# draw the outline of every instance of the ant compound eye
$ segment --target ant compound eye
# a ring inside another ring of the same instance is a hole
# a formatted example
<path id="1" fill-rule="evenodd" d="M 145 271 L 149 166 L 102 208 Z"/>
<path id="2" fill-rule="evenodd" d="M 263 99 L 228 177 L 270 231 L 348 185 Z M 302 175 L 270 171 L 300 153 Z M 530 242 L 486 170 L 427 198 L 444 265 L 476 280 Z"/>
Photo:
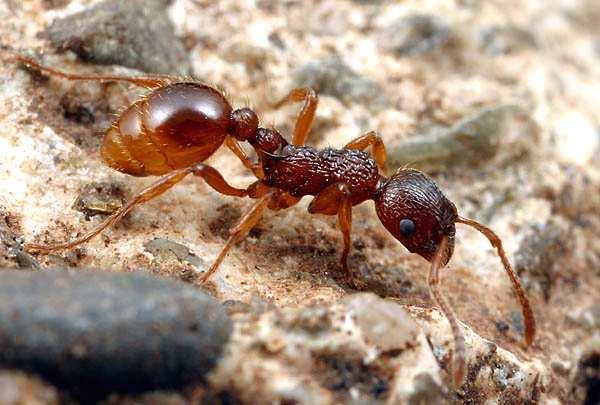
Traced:
<path id="1" fill-rule="evenodd" d="M 401 234 L 405 237 L 410 237 L 415 233 L 416 227 L 414 222 L 410 219 L 402 219 L 399 224 L 399 229 Z"/>

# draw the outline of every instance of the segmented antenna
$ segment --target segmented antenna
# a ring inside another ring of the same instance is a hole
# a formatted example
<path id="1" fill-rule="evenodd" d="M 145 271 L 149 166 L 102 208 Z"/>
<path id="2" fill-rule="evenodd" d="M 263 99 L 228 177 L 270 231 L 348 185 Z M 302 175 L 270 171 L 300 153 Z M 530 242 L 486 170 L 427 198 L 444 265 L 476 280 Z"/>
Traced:
<path id="1" fill-rule="evenodd" d="M 465 218 L 459 216 L 456 222 L 465 224 L 474 228 L 487 237 L 493 247 L 495 247 L 513 287 L 513 289 L 517 296 L 521 305 L 525 328 L 525 342 L 527 346 L 531 345 L 535 336 L 536 328 L 535 319 L 528 299 L 525 294 L 518 277 L 511 265 L 507 257 L 501 241 L 497 234 L 477 221 Z"/>

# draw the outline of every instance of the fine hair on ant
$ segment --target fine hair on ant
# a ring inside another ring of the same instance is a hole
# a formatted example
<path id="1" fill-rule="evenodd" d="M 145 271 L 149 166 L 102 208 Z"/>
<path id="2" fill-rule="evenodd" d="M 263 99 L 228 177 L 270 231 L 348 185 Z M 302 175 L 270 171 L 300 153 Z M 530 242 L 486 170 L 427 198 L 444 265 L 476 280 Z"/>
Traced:
<path id="1" fill-rule="evenodd" d="M 150 89 L 150 93 L 125 109 L 105 134 L 101 154 L 107 166 L 133 176 L 163 176 L 89 232 L 72 241 L 51 245 L 28 243 L 23 246 L 27 251 L 43 253 L 72 248 L 87 241 L 109 226 L 114 224 L 135 207 L 157 197 L 191 174 L 203 178 L 209 186 L 221 194 L 256 199 L 255 203 L 232 230 L 226 244 L 200 282 L 204 283 L 215 273 L 231 247 L 245 236 L 260 220 L 266 208 L 277 211 L 293 206 L 304 196 L 314 196 L 307 210 L 312 214 L 337 215 L 344 241 L 341 263 L 348 284 L 355 285 L 347 264 L 350 247 L 352 207 L 368 200 L 374 201 L 377 216 L 386 229 L 412 253 L 417 253 L 431 263 L 428 284 L 432 296 L 450 324 L 454 340 L 453 382 L 457 385 L 463 381 L 465 373 L 465 341 L 454 312 L 443 295 L 440 285 L 440 271 L 450 260 L 454 251 L 455 223 L 465 224 L 481 232 L 490 242 L 499 256 L 521 306 L 525 325 L 525 344 L 531 346 L 536 330 L 534 314 L 518 278 L 507 257 L 500 238 L 490 229 L 476 221 L 460 216 L 454 204 L 447 199 L 431 179 L 416 169 L 403 168 L 386 177 L 386 154 L 383 140 L 374 132 L 369 132 L 353 140 L 340 149 L 327 148 L 319 149 L 304 145 L 316 112 L 319 97 L 311 88 L 296 88 L 276 104 L 275 108 L 291 102 L 303 102 L 290 143 L 275 129 L 259 127 L 258 115 L 249 108 L 233 109 L 224 96 L 214 88 L 196 82 L 182 81 L 166 75 L 124 76 L 71 74 L 51 68 L 23 55 L 16 55 L 15 59 L 33 69 L 69 80 L 122 81 Z M 245 190 L 230 186 L 216 169 L 202 163 L 224 143 L 258 179 Z M 256 153 L 258 162 L 249 158 L 240 146 L 239 142 L 248 142 Z M 363 151 L 370 147 L 373 155 Z"/>

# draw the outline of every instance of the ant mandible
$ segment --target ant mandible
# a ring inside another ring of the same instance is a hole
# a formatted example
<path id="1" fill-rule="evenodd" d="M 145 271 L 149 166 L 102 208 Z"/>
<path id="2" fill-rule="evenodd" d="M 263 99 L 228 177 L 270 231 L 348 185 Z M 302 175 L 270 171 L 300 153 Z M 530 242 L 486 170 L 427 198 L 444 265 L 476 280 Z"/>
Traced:
<path id="1" fill-rule="evenodd" d="M 88 233 L 70 242 L 53 245 L 25 244 L 25 250 L 44 253 L 71 248 L 87 241 L 120 219 L 135 207 L 160 195 L 190 174 L 202 177 L 211 187 L 222 194 L 240 197 L 247 196 L 258 200 L 234 228 L 216 260 L 200 280 L 204 284 L 217 269 L 231 247 L 245 236 L 259 221 L 265 208 L 280 210 L 294 206 L 303 196 L 315 196 L 307 210 L 312 214 L 337 215 L 344 241 L 341 263 L 348 282 L 352 285 L 353 281 L 347 263 L 350 246 L 352 207 L 367 200 L 374 200 L 377 214 L 384 227 L 411 252 L 418 254 L 431 263 L 428 279 L 431 294 L 450 324 L 454 339 L 454 384 L 461 384 L 465 371 L 465 347 L 464 338 L 455 315 L 440 289 L 440 269 L 448 263 L 453 254 L 456 222 L 468 225 L 482 233 L 496 249 L 521 305 L 525 327 L 525 343 L 529 347 L 535 335 L 535 319 L 528 300 L 507 257 L 500 239 L 492 230 L 477 222 L 459 215 L 454 204 L 447 199 L 431 179 L 418 170 L 403 168 L 386 178 L 386 154 L 383 140 L 373 131 L 353 140 L 341 149 L 317 149 L 304 145 L 313 120 L 318 102 L 317 94 L 311 88 L 296 88 L 274 106 L 294 101 L 305 101 L 296 121 L 291 145 L 277 130 L 259 127 L 258 115 L 249 108 L 234 110 L 222 94 L 208 86 L 194 82 L 183 82 L 169 76 L 158 75 L 131 77 L 103 75 L 80 75 L 63 72 L 43 65 L 28 57 L 16 54 L 15 59 L 34 69 L 70 80 L 123 81 L 151 89 L 151 93 L 134 103 L 122 113 L 105 135 L 101 153 L 106 163 L 112 168 L 134 176 L 165 175 L 161 179 L 138 194 L 129 202 Z M 214 168 L 201 163 L 215 152 L 224 142 L 259 179 L 245 190 L 231 187 Z M 250 143 L 259 158 L 255 164 L 239 146 L 240 141 Z M 372 147 L 373 157 L 362 150 Z"/>

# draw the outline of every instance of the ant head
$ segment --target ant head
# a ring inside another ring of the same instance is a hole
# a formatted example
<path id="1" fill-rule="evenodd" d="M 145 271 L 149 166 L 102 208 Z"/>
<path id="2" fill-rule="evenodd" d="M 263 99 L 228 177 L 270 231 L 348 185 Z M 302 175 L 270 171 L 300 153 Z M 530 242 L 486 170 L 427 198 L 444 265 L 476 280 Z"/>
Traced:
<path id="1" fill-rule="evenodd" d="M 381 221 L 388 231 L 406 247 L 410 252 L 419 254 L 431 263 L 435 256 L 444 235 L 447 238 L 446 250 L 442 257 L 441 264 L 445 265 L 451 258 L 454 247 L 455 223 L 458 217 L 456 206 L 445 197 L 432 180 L 419 171 L 412 169 L 401 169 L 383 184 L 375 200 L 376 210 Z"/>

